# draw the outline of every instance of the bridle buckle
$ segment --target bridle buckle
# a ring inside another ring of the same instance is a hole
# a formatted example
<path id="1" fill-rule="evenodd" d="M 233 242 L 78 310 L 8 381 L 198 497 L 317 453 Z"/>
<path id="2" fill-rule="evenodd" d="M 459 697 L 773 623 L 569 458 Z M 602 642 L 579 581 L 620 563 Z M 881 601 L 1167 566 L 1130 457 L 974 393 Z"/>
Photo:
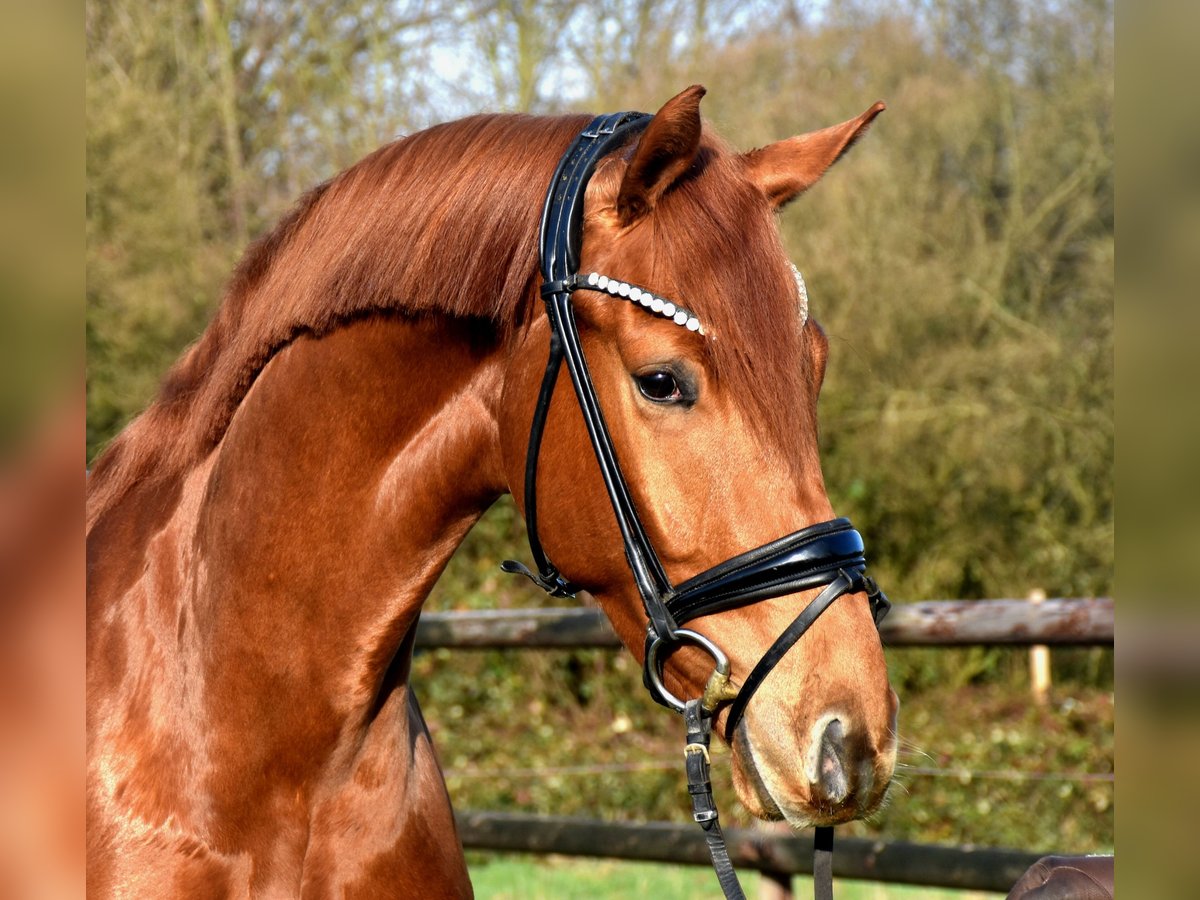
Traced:
<path id="1" fill-rule="evenodd" d="M 712 715 L 721 703 L 734 700 L 738 694 L 738 688 L 731 683 L 731 674 L 727 671 L 722 671 L 718 666 L 711 674 L 707 682 L 701 698 L 701 707 L 707 714 Z"/>

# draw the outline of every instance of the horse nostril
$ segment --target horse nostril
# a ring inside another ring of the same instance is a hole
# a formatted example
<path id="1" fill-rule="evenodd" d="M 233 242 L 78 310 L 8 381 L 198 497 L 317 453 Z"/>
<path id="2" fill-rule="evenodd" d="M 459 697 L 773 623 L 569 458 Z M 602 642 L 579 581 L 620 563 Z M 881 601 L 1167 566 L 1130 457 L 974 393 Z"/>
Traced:
<path id="1" fill-rule="evenodd" d="M 845 757 L 846 753 L 844 729 L 840 720 L 835 718 L 828 723 L 821 736 L 818 758 L 817 775 L 817 785 L 823 794 L 832 802 L 840 803 L 850 794 L 845 766 Z"/>

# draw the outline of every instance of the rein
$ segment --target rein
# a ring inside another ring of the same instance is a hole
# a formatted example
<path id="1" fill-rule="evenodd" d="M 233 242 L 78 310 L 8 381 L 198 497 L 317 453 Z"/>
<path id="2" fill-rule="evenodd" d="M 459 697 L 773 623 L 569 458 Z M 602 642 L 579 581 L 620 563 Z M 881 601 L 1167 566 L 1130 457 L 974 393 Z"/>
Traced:
<path id="1" fill-rule="evenodd" d="M 549 356 L 531 427 L 525 471 L 525 519 L 536 572 L 510 559 L 501 564 L 503 571 L 525 575 L 554 597 L 573 597 L 577 589 L 549 560 L 538 537 L 536 491 L 538 458 L 550 404 L 564 360 L 616 519 L 630 569 L 648 619 L 642 681 L 655 701 L 682 714 L 686 725 L 685 759 L 694 817 L 705 833 L 713 865 L 726 899 L 745 900 L 725 846 L 709 778 L 709 747 L 713 718 L 720 704 L 730 703 L 724 737 L 730 742 L 751 698 L 776 664 L 835 600 L 847 594 L 865 592 L 877 627 L 891 604 L 867 574 L 862 538 L 845 517 L 819 523 L 739 555 L 673 586 L 641 523 L 609 434 L 583 353 L 571 298 L 576 290 L 600 291 L 630 299 L 692 331 L 703 333 L 701 322 L 685 309 L 640 288 L 594 273 L 581 278 L 579 264 L 585 188 L 599 160 L 645 129 L 652 117 L 646 113 L 626 112 L 598 116 L 579 134 L 559 161 L 547 193 L 540 230 L 541 291 L 551 328 Z M 681 626 L 698 617 L 821 586 L 825 587 L 774 642 L 738 688 L 731 683 L 729 658 L 713 640 Z M 665 687 L 663 669 L 668 656 L 685 643 L 697 646 L 714 659 L 714 668 L 701 697 L 684 701 Z M 816 827 L 814 873 L 816 900 L 832 900 L 832 827 Z"/>

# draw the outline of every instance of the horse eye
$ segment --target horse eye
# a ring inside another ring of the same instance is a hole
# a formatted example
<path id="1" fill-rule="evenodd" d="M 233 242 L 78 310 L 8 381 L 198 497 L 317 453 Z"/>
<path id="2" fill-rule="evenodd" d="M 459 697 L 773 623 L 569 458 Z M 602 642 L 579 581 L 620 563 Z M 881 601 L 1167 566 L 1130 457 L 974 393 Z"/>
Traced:
<path id="1" fill-rule="evenodd" d="M 643 396 L 652 401 L 662 403 L 679 401 L 684 398 L 673 374 L 665 370 L 656 370 L 647 373 L 636 375 L 635 379 Z"/>

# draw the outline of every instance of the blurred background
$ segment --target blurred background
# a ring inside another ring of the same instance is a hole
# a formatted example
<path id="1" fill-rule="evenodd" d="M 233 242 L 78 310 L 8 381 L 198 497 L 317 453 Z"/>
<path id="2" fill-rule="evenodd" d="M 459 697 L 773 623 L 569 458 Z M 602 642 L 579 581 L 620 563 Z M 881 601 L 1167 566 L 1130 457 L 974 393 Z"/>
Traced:
<path id="1" fill-rule="evenodd" d="M 813 311 L 831 337 L 831 362 L 821 407 L 824 471 L 834 508 L 863 530 L 877 577 L 895 600 L 1105 596 L 1114 593 L 1115 16 L 1109 0 L 911 0 L 831 3 L 706 0 L 236 3 L 194 0 L 168 3 L 90 2 L 84 10 L 7 4 L 0 67 L 7 130 L 0 170 L 5 212 L 0 250 L 0 612 L 4 617 L 0 713 L 0 896 L 70 896 L 80 827 L 77 724 L 82 719 L 82 556 L 67 512 L 83 495 L 78 448 L 89 462 L 150 399 L 167 367 L 202 330 L 240 253 L 303 192 L 392 138 L 474 111 L 652 110 L 689 83 L 706 84 L 705 116 L 742 149 L 847 119 L 881 98 L 890 107 L 849 157 L 781 217 L 786 246 L 808 281 Z M 889 650 L 905 748 L 891 804 L 874 819 L 839 833 L 1080 853 L 1114 847 L 1114 654 L 1104 649 L 1054 650 L 1049 696 L 1033 702 L 1027 649 Z M 1190 470 L 1195 448 L 1195 172 L 1195 101 L 1175 102 L 1162 88 L 1185 85 L 1195 22 L 1169 5 L 1145 3 L 1131 16 L 1130 141 L 1137 191 L 1123 191 L 1132 260 L 1128 290 L 1137 302 L 1122 347 L 1128 418 L 1141 440 L 1121 445 L 1131 547 L 1160 550 L 1128 557 L 1139 604 L 1129 619 L 1145 649 L 1121 671 L 1143 673 L 1157 646 L 1151 602 L 1167 607 L 1180 635 L 1195 629 L 1196 517 L 1162 518 L 1194 497 L 1196 479 L 1162 474 Z M 413 674 L 457 807 L 687 822 L 674 718 L 645 699 L 633 659 L 614 651 L 434 652 L 419 655 Z M 1196 795 L 1194 691 L 1159 689 L 1155 666 L 1126 695 L 1136 707 L 1128 754 L 1156 790 L 1136 823 L 1181 822 Z M 472 855 L 480 896 L 550 896 L 711 891 L 709 873 Z M 438 585 L 430 610 L 541 606 L 549 601 L 496 570 L 498 559 L 527 557 L 520 517 L 506 500 L 485 516 Z M 1129 838 L 1187 868 L 1180 827 L 1158 827 L 1175 841 Z M 743 824 L 721 759 L 715 769 L 723 818 Z M 80 414 L 78 325 L 86 325 L 86 433 Z M 1179 658 L 1194 675 L 1197 643 L 1185 639 Z M 1162 142 L 1149 134 L 1163 120 L 1173 127 Z M 604 734 L 601 747 L 576 736 Z"/>
<path id="2" fill-rule="evenodd" d="M 199 0 L 169 3 L 96 2 L 86 6 L 86 454 L 91 459 L 150 399 L 167 367 L 202 330 L 240 253 L 304 192 L 381 144 L 434 123 L 482 110 L 546 113 L 655 108 L 691 82 L 707 85 L 703 114 L 741 149 L 843 121 L 883 98 L 889 108 L 851 155 L 781 217 L 785 243 L 809 285 L 812 310 L 831 337 L 831 361 L 821 406 L 823 464 L 833 507 L 863 530 L 876 576 L 895 600 L 1112 596 L 1114 567 L 1114 5 L 1108 0 L 904 0 L 900 2 L 493 0 L 442 2 Z M 871 821 L 840 829 L 847 834 L 1076 853 L 1114 849 L 1114 687 L 1111 649 L 1055 650 L 1050 695 L 1032 702 L 1027 649 L 889 650 L 904 747 L 892 803 Z M 636 663 L 617 651 L 434 652 L 419 655 L 413 674 L 457 807 L 688 821 L 678 768 L 677 721 L 644 697 Z M 549 605 L 550 601 L 496 569 L 499 559 L 527 557 L 522 522 L 507 499 L 488 513 L 450 565 L 427 608 L 441 610 Z M 563 894 L 518 863 L 473 857 L 481 895 Z M 727 821 L 747 822 L 718 763 L 717 792 Z M 618 877 L 589 863 L 599 885 Z"/>

